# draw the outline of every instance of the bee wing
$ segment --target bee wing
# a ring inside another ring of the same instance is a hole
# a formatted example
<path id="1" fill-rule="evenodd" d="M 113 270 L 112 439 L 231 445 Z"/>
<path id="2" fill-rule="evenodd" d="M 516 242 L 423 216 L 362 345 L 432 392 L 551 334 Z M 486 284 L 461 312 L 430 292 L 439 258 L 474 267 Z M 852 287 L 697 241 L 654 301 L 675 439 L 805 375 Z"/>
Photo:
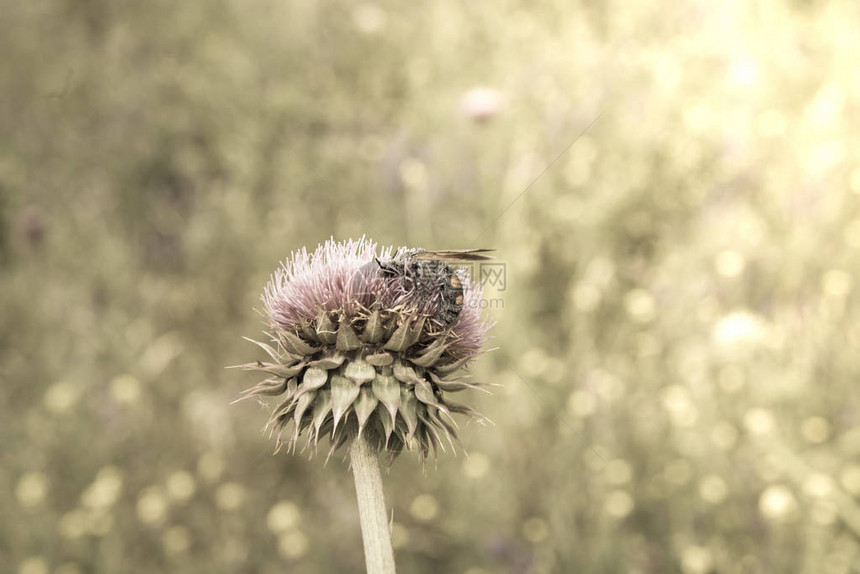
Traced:
<path id="1" fill-rule="evenodd" d="M 487 254 L 496 250 L 492 249 L 467 249 L 465 250 L 441 250 L 435 251 L 427 250 L 419 252 L 413 256 L 415 259 L 422 260 L 459 261 L 472 261 L 487 260 L 493 257 Z"/>

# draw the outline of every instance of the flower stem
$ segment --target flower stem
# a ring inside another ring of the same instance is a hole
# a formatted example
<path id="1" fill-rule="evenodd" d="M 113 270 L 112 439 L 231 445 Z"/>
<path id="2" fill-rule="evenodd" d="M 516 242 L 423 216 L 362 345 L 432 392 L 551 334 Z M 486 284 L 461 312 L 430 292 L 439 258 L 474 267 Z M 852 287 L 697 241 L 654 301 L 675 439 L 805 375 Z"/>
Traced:
<path id="1" fill-rule="evenodd" d="M 384 501 L 381 476 L 377 456 L 372 450 L 364 437 L 358 436 L 352 442 L 350 449 L 350 462 L 354 476 L 365 555 L 367 574 L 395 574 L 395 565 Z"/>

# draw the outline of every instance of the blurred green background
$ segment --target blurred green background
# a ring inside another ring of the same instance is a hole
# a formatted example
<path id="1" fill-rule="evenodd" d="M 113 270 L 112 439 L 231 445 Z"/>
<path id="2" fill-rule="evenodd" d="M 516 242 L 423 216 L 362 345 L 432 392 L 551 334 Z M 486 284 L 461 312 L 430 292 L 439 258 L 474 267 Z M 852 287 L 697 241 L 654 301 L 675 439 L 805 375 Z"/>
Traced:
<path id="1" fill-rule="evenodd" d="M 476 376 L 503 384 L 493 395 L 468 397 L 496 426 L 467 425 L 460 436 L 471 456 L 445 454 L 424 472 L 414 453 L 399 458 L 385 478 L 400 572 L 469 574 L 582 572 L 669 573 L 860 573 L 860 333 L 855 278 L 860 266 L 860 16 L 854 3 L 817 1 L 602 3 L 597 2 L 381 3 L 210 0 L 184 3 L 36 0 L 2 3 L 0 74 L 0 378 L 0 572 L 30 574 L 363 572 L 363 556 L 352 481 L 341 457 L 272 456 L 273 443 L 261 433 L 269 411 L 252 403 L 228 404 L 256 378 L 224 367 L 261 357 L 241 336 L 260 336 L 259 296 L 268 276 L 293 249 L 365 234 L 383 243 L 441 248 L 495 247 L 508 272 L 506 290 L 493 289 L 496 350 L 476 361 Z M 602 111 L 599 121 L 563 153 Z"/>

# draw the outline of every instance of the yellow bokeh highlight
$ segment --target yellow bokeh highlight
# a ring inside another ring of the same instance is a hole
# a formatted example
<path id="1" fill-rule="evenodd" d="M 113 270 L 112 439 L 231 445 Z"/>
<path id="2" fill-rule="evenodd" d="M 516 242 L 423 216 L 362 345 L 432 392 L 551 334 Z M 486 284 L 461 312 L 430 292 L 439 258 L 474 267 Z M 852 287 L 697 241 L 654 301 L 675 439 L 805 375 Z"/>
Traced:
<path id="1" fill-rule="evenodd" d="M 194 476 L 186 471 L 183 470 L 172 473 L 166 482 L 166 490 L 169 497 L 173 500 L 179 502 L 186 502 L 193 497 L 196 491 L 196 482 Z"/>
<path id="2" fill-rule="evenodd" d="M 49 479 L 43 472 L 31 472 L 22 476 L 17 483 L 15 490 L 15 495 L 20 505 L 27 508 L 31 508 L 39 505 L 44 501 L 49 489 Z"/>
<path id="3" fill-rule="evenodd" d="M 584 418 L 593 414 L 597 409 L 597 399 L 592 392 L 584 390 L 575 390 L 569 397 L 567 404 L 568 411 L 575 416 Z"/>
<path id="4" fill-rule="evenodd" d="M 719 275 L 729 278 L 733 278 L 739 276 L 744 271 L 746 264 L 744 257 L 740 252 L 733 250 L 724 250 L 718 254 L 715 260 L 715 267 Z"/>
<path id="5" fill-rule="evenodd" d="M 463 461 L 463 471 L 466 476 L 473 479 L 479 479 L 487 475 L 490 468 L 490 459 L 484 454 L 477 452 L 473 452 Z"/>
<path id="6" fill-rule="evenodd" d="M 684 548 L 681 552 L 681 566 L 685 574 L 706 574 L 712 571 L 713 567 L 713 557 L 711 552 L 707 547 L 695 545 L 691 545 Z"/>
<path id="7" fill-rule="evenodd" d="M 761 343 L 766 334 L 766 329 L 763 319 L 757 315 L 746 310 L 739 310 L 726 315 L 717 322 L 713 330 L 713 339 L 717 346 L 724 350 L 734 352 L 751 350 Z"/>
<path id="8" fill-rule="evenodd" d="M 806 479 L 803 485 L 803 490 L 806 495 L 815 498 L 826 498 L 832 495 L 835 490 L 835 484 L 832 478 L 825 474 L 821 473 L 811 473 Z"/>
<path id="9" fill-rule="evenodd" d="M 168 510 L 168 501 L 162 489 L 158 487 L 150 487 L 141 492 L 138 498 L 136 509 L 138 518 L 143 525 L 152 526 L 157 526 L 161 524 L 165 521 Z"/>
<path id="10" fill-rule="evenodd" d="M 301 530 L 291 529 L 281 534 L 278 539 L 278 551 L 282 557 L 293 560 L 301 558 L 309 551 L 309 541 L 306 535 Z"/>
<path id="11" fill-rule="evenodd" d="M 609 493 L 605 499 L 604 508 L 607 513 L 614 518 L 621 519 L 627 516 L 633 511 L 635 504 L 633 497 L 625 490 L 614 490 Z"/>
<path id="12" fill-rule="evenodd" d="M 88 523 L 87 514 L 83 511 L 79 509 L 75 509 L 61 516 L 58 523 L 57 528 L 60 535 L 64 538 L 70 540 L 75 540 L 87 534 L 88 528 Z"/>
<path id="13" fill-rule="evenodd" d="M 771 485 L 760 495 L 758 506 L 761 513 L 765 518 L 775 522 L 786 522 L 794 519 L 798 510 L 798 506 L 797 501 L 791 490 L 782 485 Z"/>
<path id="14" fill-rule="evenodd" d="M 356 30 L 367 35 L 372 35 L 380 33 L 384 30 L 387 22 L 387 15 L 383 8 L 377 4 L 370 2 L 362 2 L 355 5 L 352 10 L 352 21 Z"/>
<path id="15" fill-rule="evenodd" d="M 171 555 L 175 555 L 182 554 L 188 551 L 191 545 L 191 535 L 189 530 L 183 526 L 172 526 L 164 532 L 162 539 L 162 543 L 166 554 Z"/>
<path id="16" fill-rule="evenodd" d="M 79 397 L 79 391 L 71 382 L 65 381 L 61 381 L 48 388 L 44 396 L 43 401 L 46 409 L 53 414 L 64 414 L 70 412 L 77 404 Z"/>
<path id="17" fill-rule="evenodd" d="M 111 507 L 116 503 L 120 496 L 122 491 L 123 481 L 122 471 L 118 468 L 113 466 L 108 466 L 101 469 L 96 476 L 94 482 L 81 494 L 81 504 L 85 507 L 97 510 L 105 510 Z"/>
<path id="18" fill-rule="evenodd" d="M 698 492 L 700 497 L 705 501 L 711 504 L 718 504 L 724 501 L 728 494 L 728 487 L 723 478 L 717 475 L 709 475 L 704 477 L 699 484 Z"/>
<path id="19" fill-rule="evenodd" d="M 17 570 L 17 574 L 49 574 L 49 568 L 45 559 L 41 557 L 30 557 L 21 562 Z"/>
<path id="20" fill-rule="evenodd" d="M 274 533 L 279 534 L 298 526 L 301 519 L 301 513 L 299 507 L 294 503 L 286 499 L 275 504 L 268 512 L 266 518 L 266 523 L 269 530 Z"/>
<path id="21" fill-rule="evenodd" d="M 615 485 L 622 485 L 630 482 L 633 474 L 631 465 L 628 461 L 621 459 L 613 459 L 608 462 L 606 466 L 606 476 L 609 483 Z"/>
<path id="22" fill-rule="evenodd" d="M 626 294 L 624 300 L 624 306 L 631 318 L 640 323 L 648 323 L 654 320 L 656 316 L 656 303 L 651 293 L 643 289 L 634 289 Z"/>
<path id="23" fill-rule="evenodd" d="M 118 404 L 127 405 L 134 405 L 139 401 L 142 395 L 142 389 L 141 382 L 135 377 L 129 374 L 115 376 L 110 382 L 109 387 L 111 396 Z"/>
<path id="24" fill-rule="evenodd" d="M 421 494 L 414 498 L 410 506 L 410 513 L 416 520 L 424 522 L 430 521 L 437 516 L 439 509 L 439 505 L 437 500 L 432 494 Z"/>
<path id="25" fill-rule="evenodd" d="M 243 503 L 246 497 L 246 492 L 244 487 L 238 483 L 228 482 L 218 487 L 215 494 L 216 505 L 221 509 L 227 511 L 233 511 L 239 509 Z"/>
<path id="26" fill-rule="evenodd" d="M 752 408 L 745 413 L 744 418 L 744 425 L 751 434 L 757 436 L 765 436 L 773 433 L 776 429 L 776 421 L 771 411 L 763 408 Z"/>

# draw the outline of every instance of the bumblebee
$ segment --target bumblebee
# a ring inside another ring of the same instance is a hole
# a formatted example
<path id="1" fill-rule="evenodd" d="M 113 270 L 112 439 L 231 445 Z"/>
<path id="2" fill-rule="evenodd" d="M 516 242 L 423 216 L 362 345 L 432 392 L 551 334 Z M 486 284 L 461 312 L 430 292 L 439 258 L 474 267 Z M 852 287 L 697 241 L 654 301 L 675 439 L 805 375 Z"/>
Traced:
<path id="1" fill-rule="evenodd" d="M 377 259 L 369 264 L 377 266 L 378 271 L 391 278 L 399 278 L 404 293 L 424 311 L 433 314 L 438 323 L 445 327 L 453 323 L 458 317 L 463 307 L 465 294 L 462 280 L 449 263 L 481 261 L 492 258 L 488 254 L 492 249 L 447 250 L 433 251 L 417 248 L 411 249 L 399 249 L 391 259 L 383 261 Z"/>
<path id="2" fill-rule="evenodd" d="M 444 326 L 448 326 L 458 318 L 464 303 L 464 289 L 461 279 L 448 263 L 480 261 L 490 259 L 489 249 L 451 250 L 433 251 L 417 248 L 398 250 L 390 261 L 383 262 L 377 261 L 383 273 L 395 277 L 399 277 L 406 292 L 410 293 L 415 301 L 429 310 L 435 308 L 438 321 Z"/>

